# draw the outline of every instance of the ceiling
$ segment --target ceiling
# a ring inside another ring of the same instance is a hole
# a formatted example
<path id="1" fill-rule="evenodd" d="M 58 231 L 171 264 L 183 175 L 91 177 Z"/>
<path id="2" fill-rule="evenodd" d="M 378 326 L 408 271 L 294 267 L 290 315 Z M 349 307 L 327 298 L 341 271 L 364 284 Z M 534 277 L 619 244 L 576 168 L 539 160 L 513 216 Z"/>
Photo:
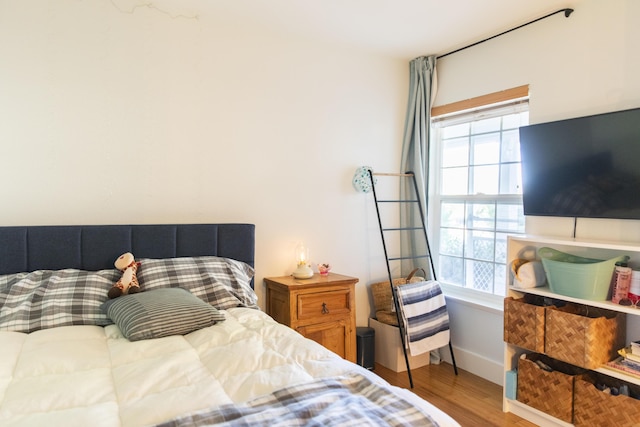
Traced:
<path id="1" fill-rule="evenodd" d="M 552 12 L 569 7 L 573 8 L 583 0 L 264 0 L 205 0 L 198 2 L 206 11 L 244 24 L 279 32 L 291 37 L 309 40 L 320 39 L 350 47 L 408 59 L 427 54 L 443 54 L 538 18 Z"/>

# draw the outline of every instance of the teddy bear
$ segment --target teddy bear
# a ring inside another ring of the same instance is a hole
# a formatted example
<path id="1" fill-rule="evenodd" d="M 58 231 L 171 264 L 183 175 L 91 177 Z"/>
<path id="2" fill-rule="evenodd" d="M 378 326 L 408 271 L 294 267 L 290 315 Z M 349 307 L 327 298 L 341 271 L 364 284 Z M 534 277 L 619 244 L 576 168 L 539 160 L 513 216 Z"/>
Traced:
<path id="1" fill-rule="evenodd" d="M 116 259 L 114 264 L 117 269 L 123 272 L 122 277 L 113 286 L 108 293 L 108 297 L 111 299 L 127 294 L 132 294 L 140 292 L 140 287 L 138 282 L 136 273 L 140 263 L 135 261 L 133 254 L 127 252 Z"/>

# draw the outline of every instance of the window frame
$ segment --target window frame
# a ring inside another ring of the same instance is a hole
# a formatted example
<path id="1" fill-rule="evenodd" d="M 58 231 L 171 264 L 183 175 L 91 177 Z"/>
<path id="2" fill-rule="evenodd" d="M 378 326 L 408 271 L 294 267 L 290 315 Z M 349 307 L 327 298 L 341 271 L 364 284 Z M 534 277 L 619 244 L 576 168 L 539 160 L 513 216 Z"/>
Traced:
<path id="1" fill-rule="evenodd" d="M 517 110 L 529 109 L 529 85 L 525 85 L 454 103 L 432 108 L 430 155 L 430 171 L 438 170 L 438 173 L 429 173 L 429 206 L 428 225 L 430 230 L 435 230 L 433 234 L 434 242 L 439 242 L 441 213 L 440 205 L 443 200 L 450 199 L 454 200 L 471 199 L 479 201 L 483 198 L 493 201 L 518 202 L 522 205 L 522 195 L 458 196 L 444 196 L 434 193 L 435 189 L 440 189 L 440 161 L 442 154 L 442 145 L 437 143 L 437 124 L 444 121 L 448 124 L 454 123 L 456 117 L 463 117 L 462 122 L 481 119 L 488 114 L 493 115 L 506 115 Z M 461 286 L 441 282 L 441 285 L 448 296 L 493 310 L 502 311 L 504 296 L 499 295 Z M 439 249 L 431 251 L 434 265 L 439 265 Z M 433 158 L 437 159 L 434 166 Z M 432 208 L 437 204 L 437 209 Z M 504 275 L 509 275 L 507 270 Z M 508 269 L 507 263 L 504 269 Z M 497 232 L 494 227 L 493 233 Z"/>

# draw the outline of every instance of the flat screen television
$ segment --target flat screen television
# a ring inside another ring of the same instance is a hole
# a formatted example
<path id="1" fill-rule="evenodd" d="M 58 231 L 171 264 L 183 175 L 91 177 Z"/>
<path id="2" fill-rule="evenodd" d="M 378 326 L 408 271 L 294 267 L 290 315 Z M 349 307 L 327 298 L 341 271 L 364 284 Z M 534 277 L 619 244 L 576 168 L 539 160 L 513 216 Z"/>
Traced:
<path id="1" fill-rule="evenodd" d="M 520 140 L 524 215 L 588 218 L 640 219 L 640 108 L 520 127 Z"/>

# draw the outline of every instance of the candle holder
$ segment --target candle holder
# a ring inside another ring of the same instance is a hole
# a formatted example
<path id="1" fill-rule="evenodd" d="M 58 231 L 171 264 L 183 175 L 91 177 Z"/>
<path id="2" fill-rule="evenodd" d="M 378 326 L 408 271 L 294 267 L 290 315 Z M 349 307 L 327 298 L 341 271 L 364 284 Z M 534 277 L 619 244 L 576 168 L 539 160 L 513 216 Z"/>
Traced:
<path id="1" fill-rule="evenodd" d="M 297 246 L 295 252 L 295 256 L 297 267 L 292 274 L 294 278 L 301 279 L 307 279 L 313 277 L 313 271 L 308 264 L 309 254 L 309 250 L 302 244 Z"/>

